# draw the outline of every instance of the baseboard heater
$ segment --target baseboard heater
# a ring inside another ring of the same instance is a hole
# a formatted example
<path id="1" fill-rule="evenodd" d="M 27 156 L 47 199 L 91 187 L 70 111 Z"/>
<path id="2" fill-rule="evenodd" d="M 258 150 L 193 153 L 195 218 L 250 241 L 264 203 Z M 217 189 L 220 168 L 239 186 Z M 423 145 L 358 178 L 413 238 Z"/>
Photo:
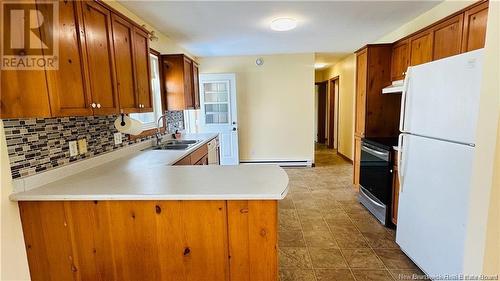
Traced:
<path id="1" fill-rule="evenodd" d="M 245 161 L 240 161 L 240 164 L 275 164 L 280 166 L 281 167 L 312 167 L 312 161 L 308 160 L 257 160 L 255 161 L 247 160 Z"/>

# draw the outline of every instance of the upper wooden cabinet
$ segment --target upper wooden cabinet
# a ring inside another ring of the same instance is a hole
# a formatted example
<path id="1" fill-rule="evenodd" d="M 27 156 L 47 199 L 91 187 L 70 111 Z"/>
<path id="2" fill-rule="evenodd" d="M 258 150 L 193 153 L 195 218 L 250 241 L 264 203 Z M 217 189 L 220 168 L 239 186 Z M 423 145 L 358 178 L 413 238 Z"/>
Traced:
<path id="1" fill-rule="evenodd" d="M 391 75 L 391 81 L 395 81 L 404 79 L 409 63 L 410 53 L 409 44 L 409 40 L 407 39 L 394 44 L 392 51 Z"/>
<path id="2" fill-rule="evenodd" d="M 199 65 L 195 62 L 193 61 L 192 69 L 193 73 L 193 87 L 194 103 L 194 107 L 198 109 L 200 108 L 200 104 L 199 87 Z"/>
<path id="3" fill-rule="evenodd" d="M 199 92 L 198 87 L 199 83 L 198 70 L 198 65 L 188 57 L 182 54 L 176 54 L 174 55 L 162 55 L 161 58 L 163 71 L 162 72 L 168 111 L 169 110 L 174 110 L 195 109 L 199 108 Z"/>
<path id="4" fill-rule="evenodd" d="M 393 47 L 391 71 L 391 80 L 394 81 L 404 79 L 407 67 L 416 65 L 444 58 L 484 47 L 486 31 L 488 9 L 489 1 L 481 1 L 458 12 L 404 38 L 394 43 Z"/>
<path id="5" fill-rule="evenodd" d="M 55 35 L 51 25 L 43 25 L 38 29 L 31 30 L 43 38 L 53 34 L 59 42 L 59 68 L 55 70 L 2 70 L 0 105 L 0 118 L 54 117 L 61 116 L 106 115 L 119 113 L 120 108 L 127 112 L 145 112 L 153 110 L 150 82 L 149 51 L 148 33 L 142 28 L 100 1 L 59 1 L 59 31 Z M 42 9 L 49 8 L 44 5 L 33 4 L 33 8 Z M 33 53 L 31 48 L 19 52 L 29 55 Z"/>
<path id="6" fill-rule="evenodd" d="M 138 28 L 134 28 L 134 34 L 133 38 L 134 44 L 134 54 L 135 70 L 136 89 L 138 97 L 140 112 L 153 112 L 153 103 L 151 86 L 150 71 L 149 43 L 149 38 L 148 34 Z"/>
<path id="7" fill-rule="evenodd" d="M 410 53 L 410 65 L 412 66 L 432 61 L 433 34 L 432 30 L 429 29 L 417 34 L 413 36 L 409 39 Z"/>
<path id="8" fill-rule="evenodd" d="M 7 70 L 1 69 L 1 76 L 0 111 L 0 118 L 39 117 L 51 117 L 51 112 L 47 86 L 45 72 L 40 70 L 25 70 L 21 71 L 11 70 Z M 35 50 L 28 48 L 19 51 L 19 55 L 23 53 L 27 55 L 32 55 Z M 32 29 L 31 31 L 38 35 L 40 34 L 40 29 Z M 8 21 L 6 26 L 4 26 L 4 30 L 11 31 Z M 33 5 L 32 9 L 36 9 L 35 3 L 27 5 Z M 23 10 L 26 6 L 20 7 Z"/>
<path id="9" fill-rule="evenodd" d="M 130 22 L 117 15 L 113 15 L 113 42 L 117 80 L 117 85 L 120 109 L 124 113 L 153 111 L 150 82 L 149 55 L 149 48 L 148 35 L 143 31 L 137 28 Z"/>
<path id="10" fill-rule="evenodd" d="M 82 46 L 85 41 L 85 35 L 82 23 L 81 11 L 79 3 L 74 1 L 61 1 L 59 4 L 59 32 L 58 36 L 59 44 L 59 69 L 55 70 L 47 71 L 47 82 L 49 93 L 52 116 L 65 116 L 92 115 L 93 111 L 90 105 L 92 101 L 91 92 L 88 86 L 88 79 L 85 61 L 87 57 L 85 50 Z M 43 30 L 42 35 L 46 32 L 52 32 L 47 30 Z M 42 27 L 47 26 L 51 25 L 42 25 Z"/>
<path id="11" fill-rule="evenodd" d="M 119 96 L 120 108 L 125 113 L 136 112 L 140 111 L 136 89 L 136 85 L 134 77 L 134 62 L 133 55 L 134 57 L 133 44 L 133 25 L 119 16 L 113 14 L 112 28 L 113 26 L 113 41 L 116 72 L 118 96 Z"/>
<path id="12" fill-rule="evenodd" d="M 399 117 L 400 107 L 400 95 L 386 95 L 382 94 L 382 89 L 391 84 L 391 68 L 392 48 L 392 44 L 371 44 L 362 49 L 357 52 L 356 98 L 355 135 L 359 137 L 391 137 L 398 134 Z"/>
<path id="13" fill-rule="evenodd" d="M 432 31 L 433 33 L 433 60 L 437 60 L 443 58 L 459 54 L 461 50 L 463 23 L 463 14 L 460 14 L 434 26 Z"/>
<path id="14" fill-rule="evenodd" d="M 356 110 L 355 121 L 355 135 L 359 137 L 364 136 L 365 128 L 366 104 L 366 95 L 367 73 L 367 59 L 368 55 L 367 53 L 367 49 L 365 49 L 358 53 L 357 52 L 356 61 L 356 93 L 355 106 Z"/>
<path id="15" fill-rule="evenodd" d="M 484 2 L 464 12 L 464 18 L 463 38 L 462 43 L 462 52 L 466 52 L 471 51 L 477 49 L 483 48 L 485 43 L 486 31 L 487 24 L 488 8 L 489 2 Z"/>
<path id="16" fill-rule="evenodd" d="M 116 86 L 113 47 L 111 21 L 111 12 L 97 2 L 89 1 L 82 2 L 83 14 L 83 21 L 85 33 L 85 46 L 88 58 L 87 57 L 90 81 L 90 87 L 92 95 L 92 101 L 91 105 L 95 113 L 104 115 L 111 114 L 117 114 L 119 110 L 118 98 Z"/>

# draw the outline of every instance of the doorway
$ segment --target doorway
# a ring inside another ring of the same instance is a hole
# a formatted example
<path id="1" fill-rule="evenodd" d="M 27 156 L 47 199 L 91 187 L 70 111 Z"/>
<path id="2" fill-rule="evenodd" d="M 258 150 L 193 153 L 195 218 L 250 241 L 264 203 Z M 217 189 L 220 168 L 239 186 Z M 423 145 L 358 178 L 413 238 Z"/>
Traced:
<path id="1" fill-rule="evenodd" d="M 327 139 L 327 95 L 328 81 L 316 83 L 316 101 L 317 99 L 316 106 L 317 106 L 316 113 L 316 142 L 320 144 L 325 144 Z"/>
<path id="2" fill-rule="evenodd" d="M 220 142 L 220 165 L 239 165 L 238 130 L 236 98 L 237 97 L 236 88 L 236 77 L 234 73 L 228 73 L 226 74 L 200 74 L 200 103 L 201 107 L 200 118 L 200 131 L 203 133 L 218 133 Z"/>

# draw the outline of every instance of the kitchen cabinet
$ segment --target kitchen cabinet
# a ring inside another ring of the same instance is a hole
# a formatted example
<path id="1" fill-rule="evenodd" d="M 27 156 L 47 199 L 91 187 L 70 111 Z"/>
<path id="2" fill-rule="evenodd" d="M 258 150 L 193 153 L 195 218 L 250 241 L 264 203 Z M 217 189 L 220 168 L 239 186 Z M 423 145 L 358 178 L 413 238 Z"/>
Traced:
<path id="1" fill-rule="evenodd" d="M 113 49 L 111 21 L 111 12 L 103 6 L 97 2 L 89 1 L 82 1 L 83 18 L 83 22 L 85 33 L 85 47 L 88 58 L 87 58 L 90 81 L 90 87 L 92 95 L 92 101 L 91 105 L 96 115 L 106 115 L 119 113 L 119 108 L 115 77 L 115 71 Z"/>
<path id="2" fill-rule="evenodd" d="M 361 138 L 359 137 L 355 137 L 354 142 L 354 159 L 353 164 L 354 168 L 353 173 L 353 183 L 355 187 L 359 186 L 360 171 L 361 151 Z"/>
<path id="3" fill-rule="evenodd" d="M 88 87 L 88 79 L 85 61 L 87 57 L 82 45 L 85 40 L 85 36 L 82 24 L 81 10 L 78 2 L 72 1 L 60 1 L 59 6 L 59 68 L 55 70 L 46 71 L 47 82 L 51 108 L 52 116 L 79 116 L 92 115 L 93 111 L 90 105 L 92 101 L 91 93 Z M 42 36 L 52 31 L 46 30 L 42 24 Z"/>
<path id="4" fill-rule="evenodd" d="M 486 34 L 487 22 L 488 11 L 489 1 L 483 1 L 482 3 L 469 9 L 465 11 L 464 16 L 463 38 L 462 41 L 462 52 L 466 52 L 482 48 L 484 47 Z"/>
<path id="5" fill-rule="evenodd" d="M 459 14 L 433 27 L 433 60 L 437 60 L 443 58 L 459 54 L 461 50 L 463 23 L 463 14 Z"/>
<path id="6" fill-rule="evenodd" d="M 133 39 L 134 45 L 134 56 L 133 56 L 135 64 L 135 78 L 139 104 L 140 112 L 153 112 L 153 101 L 152 96 L 150 67 L 149 46 L 149 37 L 147 33 L 140 29 L 134 27 Z"/>
<path id="7" fill-rule="evenodd" d="M 139 112 L 152 111 L 152 100 L 150 87 L 149 50 L 148 34 L 137 25 L 100 1 L 61 1 L 59 5 L 59 31 L 56 35 L 59 43 L 59 66 L 58 70 L 30 71 L 2 70 L 2 76 L 0 104 L 0 118 L 56 117 L 61 116 L 76 116 L 117 114 L 122 103 L 125 112 Z M 42 25 L 39 29 L 32 30 L 43 38 L 53 33 L 51 25 Z M 29 55 L 34 54 L 32 49 L 19 51 Z M 38 9 L 43 10 L 49 7 L 39 4 Z"/>
<path id="8" fill-rule="evenodd" d="M 124 19 L 117 15 L 113 15 L 112 18 L 113 38 L 113 42 L 117 82 L 117 88 L 119 99 L 120 109 L 125 113 L 136 112 L 140 111 L 138 98 L 136 90 L 136 83 L 134 77 L 134 60 L 133 39 L 132 39 L 134 31 L 133 25 Z"/>
<path id="9" fill-rule="evenodd" d="M 391 81 L 396 81 L 404 79 L 407 69 L 409 65 L 410 52 L 409 45 L 409 40 L 408 39 L 395 43 L 392 48 L 391 71 Z"/>
<path id="10" fill-rule="evenodd" d="M 175 165 L 208 165 L 208 144 L 204 144 L 204 145 L 191 153 L 185 157 L 174 164 Z"/>
<path id="11" fill-rule="evenodd" d="M 0 118 L 39 117 L 51 117 L 51 112 L 45 73 L 46 72 L 38 70 L 9 70 L 1 69 Z M 24 54 L 29 55 L 35 55 L 35 50 L 28 47 L 13 54 L 18 55 Z M 7 22 L 3 30 L 10 31 L 10 22 Z M 40 35 L 40 29 L 31 29 L 35 34 Z M 36 9 L 34 2 L 29 4 L 34 9 Z M 27 6 L 22 6 L 23 9 Z"/>
<path id="12" fill-rule="evenodd" d="M 125 113 L 138 112 L 148 112 L 153 111 L 152 94 L 150 84 L 149 51 L 148 35 L 143 31 L 138 29 L 130 22 L 117 15 L 113 15 L 113 44 L 115 60 L 117 82 L 120 110 Z"/>
<path id="13" fill-rule="evenodd" d="M 192 67 L 193 85 L 193 89 L 194 103 L 194 107 L 197 109 L 201 108 L 200 107 L 200 103 L 199 84 L 199 66 L 194 60 L 193 63 Z"/>
<path id="14" fill-rule="evenodd" d="M 392 137 L 398 135 L 399 119 L 401 96 L 396 94 L 382 94 L 382 89 L 391 84 L 391 74 L 392 56 L 393 44 L 370 44 L 356 52 L 356 92 L 355 135 L 353 184 L 357 186 L 359 182 L 359 170 L 361 150 L 361 138 L 366 137 Z"/>
<path id="15" fill-rule="evenodd" d="M 433 33 L 431 29 L 427 29 L 413 36 L 409 39 L 410 53 L 410 66 L 412 66 L 432 61 L 432 57 L 433 51 L 432 53 L 433 41 Z"/>
<path id="16" fill-rule="evenodd" d="M 182 54 L 178 54 L 174 55 L 161 55 L 163 72 L 163 80 L 168 110 L 199 109 L 199 94 L 198 87 L 199 83 L 198 72 L 198 65 L 188 57 Z"/>
<path id="17" fill-rule="evenodd" d="M 392 190 L 392 200 L 391 213 L 391 217 L 393 224 L 397 225 L 398 208 L 399 198 L 399 194 L 400 186 L 398 172 L 398 158 L 397 151 L 394 151 L 393 156 L 393 169 Z"/>
<path id="18" fill-rule="evenodd" d="M 356 93 L 355 106 L 356 110 L 355 119 L 355 135 L 360 137 L 364 135 L 365 128 L 366 104 L 366 98 L 367 64 L 367 51 L 366 49 L 356 54 Z"/>
<path id="19" fill-rule="evenodd" d="M 19 206 L 31 279 L 36 280 L 127 280 L 220 280 L 249 281 L 253 280 L 266 281 L 278 280 L 277 227 L 277 200 L 120 200 L 100 201 L 27 201 L 19 202 Z"/>

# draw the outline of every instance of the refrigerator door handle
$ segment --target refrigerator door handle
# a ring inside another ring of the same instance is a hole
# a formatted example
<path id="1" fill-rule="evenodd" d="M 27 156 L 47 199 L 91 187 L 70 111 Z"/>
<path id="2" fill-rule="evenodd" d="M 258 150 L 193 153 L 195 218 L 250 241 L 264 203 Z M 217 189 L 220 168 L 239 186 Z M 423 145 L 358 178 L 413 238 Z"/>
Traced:
<path id="1" fill-rule="evenodd" d="M 403 85 L 401 101 L 401 105 L 400 118 L 399 130 L 402 132 L 405 132 L 404 127 L 404 122 L 406 107 L 406 99 L 409 81 L 411 75 L 411 71 L 412 67 L 408 67 L 405 77 Z"/>
<path id="2" fill-rule="evenodd" d="M 403 143 L 403 138 L 404 134 L 400 134 L 398 138 L 398 147 L 397 158 L 398 174 L 398 178 L 399 182 L 400 192 L 403 192 L 403 170 L 401 158 L 402 157 Z"/>

